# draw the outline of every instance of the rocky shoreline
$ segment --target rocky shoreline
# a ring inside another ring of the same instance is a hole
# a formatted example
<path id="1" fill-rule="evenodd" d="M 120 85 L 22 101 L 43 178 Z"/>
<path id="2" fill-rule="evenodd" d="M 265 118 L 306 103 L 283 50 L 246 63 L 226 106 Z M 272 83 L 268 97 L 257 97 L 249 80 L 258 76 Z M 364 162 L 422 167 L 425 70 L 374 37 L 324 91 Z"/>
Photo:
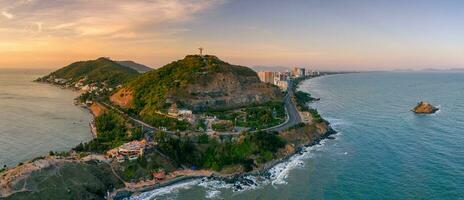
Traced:
<path id="1" fill-rule="evenodd" d="M 248 176 L 261 176 L 268 177 L 269 170 L 270 170 L 277 165 L 288 161 L 295 155 L 304 153 L 305 148 L 320 144 L 321 141 L 328 139 L 335 139 L 331 136 L 337 133 L 337 132 L 331 128 L 322 137 L 318 139 L 304 145 L 298 147 L 294 152 L 287 155 L 281 158 L 272 160 L 264 165 L 260 168 L 249 172 L 230 174 L 226 174 L 214 173 L 210 176 L 184 176 L 168 180 L 164 182 L 138 189 L 134 192 L 126 188 L 124 188 L 117 190 L 110 195 L 111 199 L 117 200 L 121 200 L 132 196 L 132 195 L 150 191 L 177 184 L 197 179 L 202 179 L 206 178 L 210 180 L 216 180 L 223 181 L 227 183 L 240 183 L 246 185 L 251 184 L 248 179 L 245 178 Z"/>
<path id="2" fill-rule="evenodd" d="M 248 185 L 255 184 L 250 182 L 251 181 L 245 177 L 252 176 L 258 176 L 269 177 L 269 171 L 274 167 L 280 164 L 288 161 L 297 154 L 304 154 L 305 148 L 320 144 L 321 141 L 329 139 L 334 139 L 333 135 L 338 133 L 330 126 L 330 124 L 328 121 L 324 120 L 324 122 L 328 127 L 326 132 L 322 134 L 320 138 L 312 141 L 308 141 L 304 144 L 299 146 L 292 152 L 280 158 L 272 160 L 266 163 L 253 171 L 240 173 L 228 174 L 222 174 L 215 172 L 210 176 L 185 176 L 172 179 L 164 182 L 138 189 L 134 192 L 126 188 L 122 188 L 111 193 L 109 199 L 121 200 L 133 196 L 133 195 L 158 189 L 169 186 L 186 182 L 193 180 L 200 179 L 216 180 L 223 181 L 226 183 L 239 183 L 244 185 Z M 296 88 L 303 82 L 308 79 L 305 79 L 297 81 Z M 321 99 L 317 98 L 313 101 L 318 101 Z M 242 187 L 240 186 L 236 185 L 236 187 Z"/>

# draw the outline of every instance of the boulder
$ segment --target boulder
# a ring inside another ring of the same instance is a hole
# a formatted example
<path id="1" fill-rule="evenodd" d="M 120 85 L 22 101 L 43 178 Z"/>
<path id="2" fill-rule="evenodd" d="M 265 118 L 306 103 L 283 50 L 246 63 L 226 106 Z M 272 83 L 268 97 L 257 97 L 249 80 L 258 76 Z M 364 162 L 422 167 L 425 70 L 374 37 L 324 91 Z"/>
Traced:
<path id="1" fill-rule="evenodd" d="M 430 114 L 434 113 L 439 110 L 439 109 L 435 107 L 429 103 L 424 101 L 422 101 L 418 103 L 411 111 L 418 114 Z"/>

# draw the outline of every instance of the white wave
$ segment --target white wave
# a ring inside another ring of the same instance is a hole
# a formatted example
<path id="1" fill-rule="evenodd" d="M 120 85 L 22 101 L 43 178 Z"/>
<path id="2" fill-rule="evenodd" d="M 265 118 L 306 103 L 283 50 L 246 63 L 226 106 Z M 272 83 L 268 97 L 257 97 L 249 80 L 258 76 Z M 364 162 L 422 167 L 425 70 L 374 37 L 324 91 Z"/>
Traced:
<path id="1" fill-rule="evenodd" d="M 439 105 L 437 106 L 438 110 L 434 113 L 431 115 L 434 115 L 439 114 L 442 110 L 441 106 L 442 107 L 443 106 Z"/>
<path id="2" fill-rule="evenodd" d="M 142 193 L 131 197 L 126 200 L 142 200 L 153 199 L 157 197 L 169 194 L 171 195 L 180 191 L 181 190 L 185 189 L 189 189 L 194 186 L 198 184 L 201 180 L 196 179 L 188 181 L 182 182 L 168 186 L 159 188 L 154 190 Z"/>
<path id="3" fill-rule="evenodd" d="M 234 183 L 226 183 L 225 181 L 217 179 L 216 180 L 206 179 L 197 185 L 202 187 L 206 190 L 207 196 L 211 194 L 215 194 L 210 196 L 211 198 L 215 198 L 219 197 L 222 192 L 220 191 L 226 189 L 230 189 L 234 191 L 235 192 L 240 192 L 257 189 L 264 185 L 268 182 L 267 180 L 260 176 L 255 176 L 249 175 Z"/>
<path id="4" fill-rule="evenodd" d="M 231 186 L 231 184 L 227 184 L 227 183 L 221 180 L 217 180 L 203 179 L 198 185 L 205 188 L 210 188 L 219 189 L 230 188 Z"/>
<path id="5" fill-rule="evenodd" d="M 351 125 L 351 123 L 350 122 L 343 119 L 334 118 L 328 117 L 324 117 L 324 119 L 325 119 L 329 122 L 332 127 L 334 126 L 337 127 L 344 125 Z"/>
<path id="6" fill-rule="evenodd" d="M 304 148 L 301 154 L 297 154 L 291 157 L 287 160 L 274 166 L 268 170 L 268 176 L 264 175 L 256 175 L 258 176 L 251 175 L 243 177 L 242 179 L 234 183 L 226 183 L 225 181 L 218 179 L 204 179 L 194 184 L 204 188 L 206 193 L 205 198 L 214 199 L 221 199 L 221 195 L 224 190 L 231 190 L 235 193 L 240 193 L 245 191 L 254 190 L 258 189 L 270 184 L 274 186 L 283 184 L 287 184 L 287 180 L 288 176 L 292 170 L 299 168 L 303 168 L 305 164 L 304 161 L 312 157 L 312 152 L 317 151 L 321 151 L 324 147 L 326 142 L 324 139 L 320 144 L 309 147 Z"/>
<path id="7" fill-rule="evenodd" d="M 204 179 L 197 185 L 204 188 L 206 193 L 205 198 L 212 199 L 219 199 L 221 194 L 222 194 L 221 189 L 230 188 L 233 186 L 225 182 L 220 180 L 208 180 Z"/>
<path id="8" fill-rule="evenodd" d="M 287 179 L 290 172 L 295 169 L 304 167 L 305 163 L 304 161 L 312 157 L 313 156 L 312 151 L 319 151 L 323 150 L 324 145 L 326 141 L 327 140 L 321 140 L 320 144 L 304 148 L 301 154 L 297 154 L 293 156 L 286 161 L 282 163 L 280 163 L 273 167 L 269 170 L 272 185 L 287 184 Z"/>
<path id="9" fill-rule="evenodd" d="M 322 140 L 319 144 L 304 148 L 300 154 L 296 154 L 292 156 L 287 160 L 274 166 L 268 170 L 268 175 L 246 176 L 234 183 L 228 183 L 219 179 L 208 179 L 208 178 L 192 180 L 193 181 L 184 182 L 140 194 L 130 198 L 129 200 L 153 199 L 156 197 L 179 192 L 181 190 L 189 189 L 194 186 L 198 186 L 203 187 L 206 193 L 205 198 L 212 199 L 222 199 L 221 195 L 224 190 L 231 190 L 235 193 L 240 193 L 245 191 L 258 189 L 270 184 L 275 187 L 278 185 L 287 184 L 288 177 L 291 171 L 295 169 L 302 169 L 305 165 L 305 161 L 312 157 L 314 151 L 323 151 L 327 140 Z"/>
<path id="10" fill-rule="evenodd" d="M 218 196 L 222 193 L 218 190 L 208 190 L 206 191 L 206 195 L 205 197 L 209 199 L 215 199 L 220 197 Z"/>

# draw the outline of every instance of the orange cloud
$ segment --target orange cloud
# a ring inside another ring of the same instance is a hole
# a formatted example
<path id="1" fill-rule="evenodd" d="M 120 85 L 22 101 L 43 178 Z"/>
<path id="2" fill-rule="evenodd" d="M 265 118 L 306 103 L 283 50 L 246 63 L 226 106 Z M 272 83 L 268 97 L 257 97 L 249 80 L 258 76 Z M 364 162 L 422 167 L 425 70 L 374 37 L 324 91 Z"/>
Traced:
<path id="1" fill-rule="evenodd" d="M 163 0 L 141 1 L 113 0 L 109 1 L 103 0 L 64 0 L 50 1 L 28 0 L 9 0 L 0 2 L 0 8 L 6 8 L 1 14 L 6 20 L 0 20 L 0 67 L 4 64 L 21 66 L 32 64 L 27 63 L 29 59 L 46 61 L 51 59 L 35 59 L 39 56 L 70 55 L 64 57 L 80 56 L 85 49 L 86 53 L 95 56 L 119 55 L 121 51 L 111 47 L 124 48 L 132 48 L 146 49 L 141 43 L 152 42 L 148 45 L 161 44 L 165 41 L 173 41 L 172 35 L 185 30 L 176 28 L 168 29 L 158 27 L 168 24 L 188 21 L 194 19 L 197 13 L 223 3 L 223 1 L 199 0 Z M 56 63 L 43 63 L 47 65 Z"/>
<path id="2" fill-rule="evenodd" d="M 6 11 L 2 11 L 1 14 L 8 19 L 13 19 L 14 17 L 14 15 Z"/>

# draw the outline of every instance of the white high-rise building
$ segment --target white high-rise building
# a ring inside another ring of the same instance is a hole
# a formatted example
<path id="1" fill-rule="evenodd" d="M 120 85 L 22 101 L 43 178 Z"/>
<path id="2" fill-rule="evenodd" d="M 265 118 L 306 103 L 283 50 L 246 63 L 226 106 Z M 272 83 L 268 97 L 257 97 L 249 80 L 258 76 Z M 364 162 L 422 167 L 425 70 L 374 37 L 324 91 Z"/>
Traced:
<path id="1" fill-rule="evenodd" d="M 295 77 L 302 77 L 306 75 L 306 70 L 304 68 L 300 68 L 297 67 L 293 68 L 292 73 L 292 75 Z"/>
<path id="2" fill-rule="evenodd" d="M 259 78 L 262 82 L 274 84 L 274 74 L 275 72 L 266 71 L 262 71 L 257 73 Z"/>

